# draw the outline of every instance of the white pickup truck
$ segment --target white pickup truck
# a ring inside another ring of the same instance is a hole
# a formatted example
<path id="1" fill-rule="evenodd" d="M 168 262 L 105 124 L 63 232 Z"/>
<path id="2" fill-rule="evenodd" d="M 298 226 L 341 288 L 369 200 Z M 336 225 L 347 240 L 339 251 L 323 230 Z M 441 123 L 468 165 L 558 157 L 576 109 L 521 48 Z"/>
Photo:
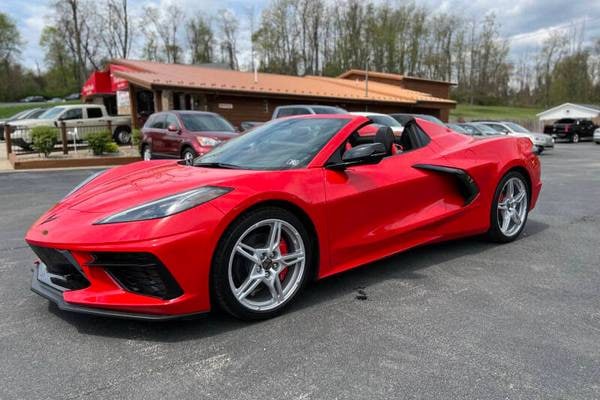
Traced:
<path id="1" fill-rule="evenodd" d="M 78 104 L 76 105 L 64 105 L 52 107 L 47 110 L 36 119 L 19 120 L 14 123 L 10 123 L 13 129 L 11 136 L 15 145 L 22 147 L 29 147 L 32 142 L 31 135 L 31 128 L 38 126 L 47 126 L 60 127 L 64 121 L 67 130 L 68 140 L 84 140 L 89 133 L 107 130 L 110 122 L 112 136 L 118 143 L 127 144 L 131 141 L 131 116 L 109 116 L 104 105 L 90 104 Z M 57 131 L 59 143 L 61 140 L 60 131 Z"/>

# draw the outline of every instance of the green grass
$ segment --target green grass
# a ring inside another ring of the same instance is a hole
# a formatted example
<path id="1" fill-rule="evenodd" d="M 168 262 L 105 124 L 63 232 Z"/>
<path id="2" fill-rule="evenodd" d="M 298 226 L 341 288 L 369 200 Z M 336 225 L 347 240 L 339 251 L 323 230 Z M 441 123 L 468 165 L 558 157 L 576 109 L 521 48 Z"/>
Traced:
<path id="1" fill-rule="evenodd" d="M 525 107 L 493 106 L 485 106 L 462 104 L 458 104 L 455 110 L 451 110 L 450 117 L 451 121 L 455 121 L 462 118 L 466 121 L 481 119 L 508 120 L 518 121 L 537 120 L 536 114 L 544 110 L 543 108 Z"/>
<path id="2" fill-rule="evenodd" d="M 37 108 L 48 108 L 56 106 L 71 104 L 77 104 L 81 102 L 78 99 L 73 101 L 69 101 L 58 103 L 37 103 L 29 104 L 31 103 L 18 104 L 12 103 L 4 104 L 0 103 L 0 119 L 7 118 L 17 113 L 28 109 Z"/>

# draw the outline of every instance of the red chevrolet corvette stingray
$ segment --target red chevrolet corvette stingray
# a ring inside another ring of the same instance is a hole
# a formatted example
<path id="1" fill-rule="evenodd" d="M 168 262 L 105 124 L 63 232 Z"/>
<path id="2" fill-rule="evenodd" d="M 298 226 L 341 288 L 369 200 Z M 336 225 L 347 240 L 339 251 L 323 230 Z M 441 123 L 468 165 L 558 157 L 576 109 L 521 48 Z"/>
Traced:
<path id="1" fill-rule="evenodd" d="M 224 144 L 188 165 L 175 161 L 144 161 L 104 171 L 87 179 L 37 221 L 25 238 L 38 257 L 32 283 L 32 290 L 56 303 L 61 309 L 92 314 L 143 319 L 165 319 L 205 312 L 216 306 L 242 319 L 270 318 L 283 310 L 300 292 L 306 281 L 335 274 L 419 245 L 471 235 L 486 234 L 492 240 L 506 243 L 518 237 L 540 193 L 540 166 L 528 138 L 506 137 L 472 138 L 423 120 L 410 120 L 399 138 L 389 128 L 377 126 L 366 117 L 349 115 L 314 115 L 275 120 Z"/>

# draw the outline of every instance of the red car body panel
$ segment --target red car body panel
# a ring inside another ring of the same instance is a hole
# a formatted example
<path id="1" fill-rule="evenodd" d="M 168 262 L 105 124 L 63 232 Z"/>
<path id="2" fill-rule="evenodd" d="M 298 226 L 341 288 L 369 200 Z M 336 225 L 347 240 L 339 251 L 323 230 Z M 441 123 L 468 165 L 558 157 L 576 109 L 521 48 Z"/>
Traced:
<path id="1" fill-rule="evenodd" d="M 362 116 L 334 115 L 326 118 L 348 118 L 349 122 L 323 147 L 306 168 L 277 171 L 234 170 L 184 166 L 174 161 L 146 161 L 115 168 L 101 175 L 56 205 L 39 219 L 26 234 L 28 244 L 70 251 L 88 277 L 91 285 L 84 289 L 63 292 L 63 300 L 70 304 L 145 314 L 178 315 L 209 311 L 211 307 L 210 272 L 212 257 L 224 232 L 233 221 L 250 208 L 267 203 L 284 205 L 303 215 L 310 224 L 318 244 L 318 278 L 329 276 L 419 245 L 482 233 L 489 229 L 491 204 L 497 186 L 503 175 L 516 167 L 526 174 L 531 184 L 530 209 L 534 207 L 541 189 L 539 160 L 532 152 L 529 138 L 493 137 L 481 139 L 461 135 L 424 120 L 418 120 L 419 125 L 432 140 L 427 146 L 385 158 L 379 164 L 354 166 L 341 171 L 324 168 L 325 163 L 356 129 L 369 122 Z M 89 266 L 91 252 L 151 252 L 165 265 L 183 291 L 182 295 L 169 301 L 125 291 L 102 267 Z M 206 185 L 230 187 L 234 190 L 209 202 L 165 218 L 144 221 L 99 225 L 93 224 L 101 218 L 149 201 Z M 478 193 L 467 206 L 454 180 L 445 175 L 414 167 L 418 164 L 452 167 L 467 172 L 479 188 Z M 320 115 L 297 118 L 324 118 Z"/>

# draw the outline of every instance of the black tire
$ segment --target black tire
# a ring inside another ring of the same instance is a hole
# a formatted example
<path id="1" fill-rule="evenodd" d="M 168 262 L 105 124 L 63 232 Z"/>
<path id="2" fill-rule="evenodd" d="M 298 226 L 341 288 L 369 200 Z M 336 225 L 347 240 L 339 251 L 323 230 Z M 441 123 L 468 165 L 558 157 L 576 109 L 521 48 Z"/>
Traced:
<path id="1" fill-rule="evenodd" d="M 213 258 L 211 270 L 211 293 L 213 301 L 213 305 L 235 317 L 244 320 L 260 320 L 275 317 L 285 310 L 298 296 L 312 274 L 315 262 L 313 258 L 315 245 L 305 226 L 296 215 L 285 209 L 277 207 L 265 207 L 253 210 L 241 216 L 230 225 L 221 238 Z M 300 283 L 298 289 L 287 299 L 275 308 L 267 311 L 261 311 L 253 310 L 243 305 L 234 295 L 229 283 L 229 259 L 238 240 L 250 227 L 259 222 L 268 219 L 280 219 L 292 225 L 299 233 L 304 243 L 305 253 L 305 266 L 303 270 L 303 274 L 299 279 Z"/>
<path id="2" fill-rule="evenodd" d="M 181 158 L 187 162 L 187 161 L 191 159 L 192 160 L 198 156 L 198 155 L 194 149 L 188 146 L 187 146 L 183 148 L 181 154 Z"/>
<path id="3" fill-rule="evenodd" d="M 529 212 L 529 204 L 531 196 L 531 189 L 526 178 L 524 177 L 522 173 L 515 171 L 510 171 L 503 177 L 497 186 L 491 206 L 490 213 L 490 228 L 487 233 L 487 239 L 493 242 L 500 243 L 506 243 L 511 242 L 518 238 L 526 225 Z M 522 225 L 518 231 L 510 236 L 505 235 L 501 230 L 498 218 L 498 203 L 503 188 L 507 181 L 512 178 L 517 178 L 523 182 L 527 192 L 527 208 Z"/>
<path id="4" fill-rule="evenodd" d="M 579 143 L 580 139 L 580 138 L 579 134 L 575 133 L 571 135 L 570 140 L 571 143 Z"/>
<path id="5" fill-rule="evenodd" d="M 126 145 L 131 143 L 131 129 L 127 127 L 122 126 L 116 128 L 114 133 L 113 138 L 118 144 Z"/>

